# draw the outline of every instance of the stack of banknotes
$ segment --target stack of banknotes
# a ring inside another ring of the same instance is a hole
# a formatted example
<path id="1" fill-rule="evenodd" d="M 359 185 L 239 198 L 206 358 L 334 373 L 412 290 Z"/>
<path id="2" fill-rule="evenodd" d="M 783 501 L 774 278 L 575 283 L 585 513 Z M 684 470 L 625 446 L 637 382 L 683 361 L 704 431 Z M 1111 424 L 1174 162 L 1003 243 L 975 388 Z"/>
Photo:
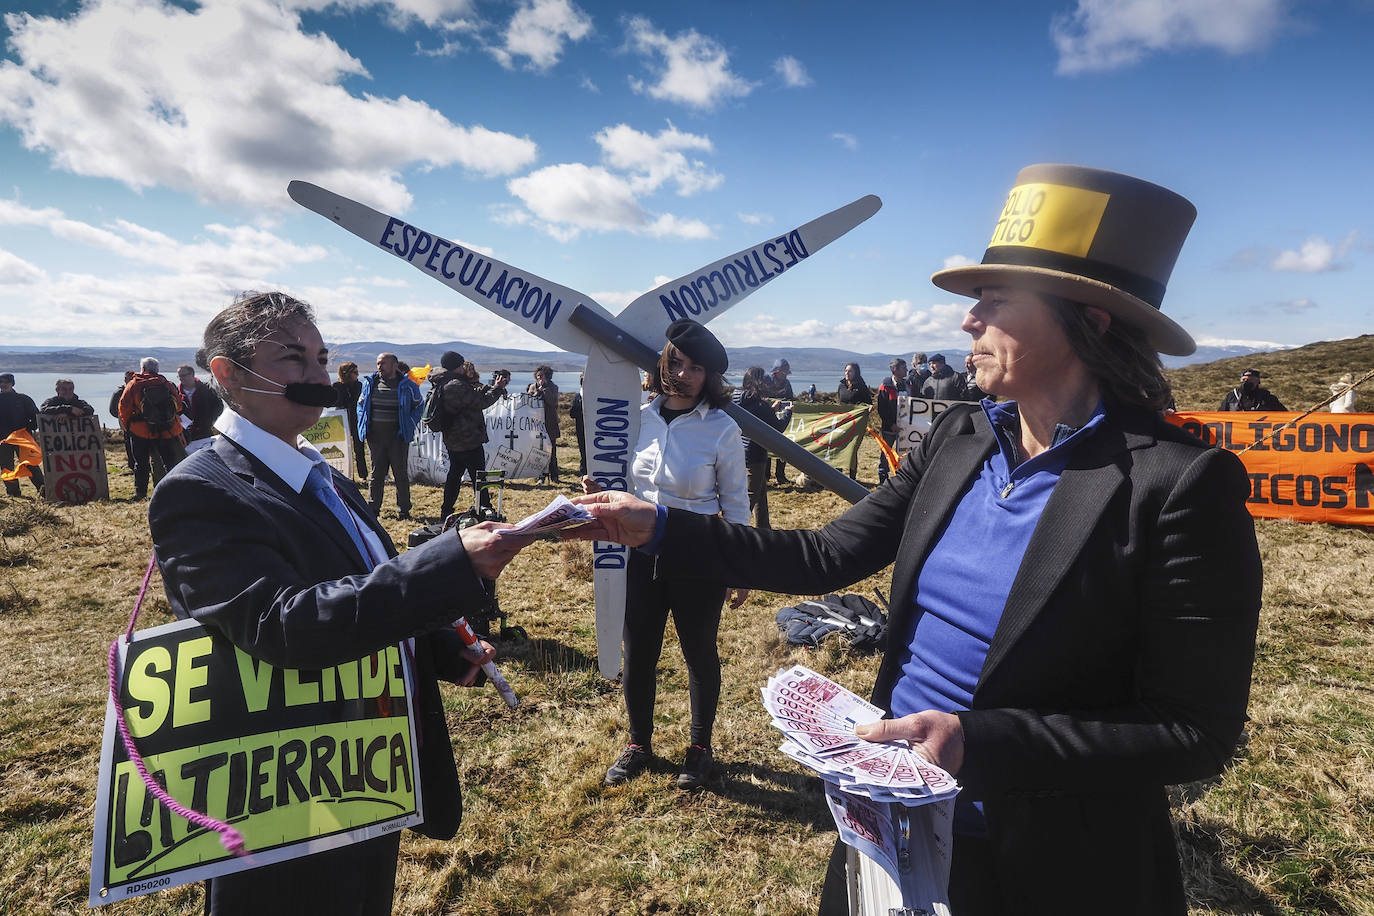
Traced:
<path id="1" fill-rule="evenodd" d="M 917 806 L 952 798 L 960 790 L 953 776 L 925 760 L 903 742 L 874 743 L 855 736 L 854 726 L 883 718 L 883 711 L 839 684 L 801 665 L 779 671 L 762 690 L 764 704 L 774 724 L 786 737 L 779 750 L 791 758 L 813 769 L 822 779 L 849 794 L 865 796 L 875 801 Z"/>

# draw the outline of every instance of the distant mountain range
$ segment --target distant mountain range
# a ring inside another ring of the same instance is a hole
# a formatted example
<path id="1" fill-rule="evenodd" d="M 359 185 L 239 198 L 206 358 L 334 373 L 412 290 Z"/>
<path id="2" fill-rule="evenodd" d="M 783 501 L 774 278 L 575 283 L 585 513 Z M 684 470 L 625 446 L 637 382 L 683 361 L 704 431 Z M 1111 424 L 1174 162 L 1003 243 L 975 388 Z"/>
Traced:
<path id="1" fill-rule="evenodd" d="M 407 344 L 382 341 L 331 343 L 331 369 L 344 361 L 355 361 L 365 371 L 374 366 L 377 353 L 392 352 L 413 367 L 438 364 L 439 356 L 448 349 L 459 352 L 485 373 L 497 368 L 507 368 L 515 372 L 530 372 L 539 364 L 548 364 L 556 371 L 581 371 L 586 357 L 561 351 L 534 351 L 485 346 L 461 341 Z M 85 347 L 59 349 L 37 346 L 17 346 L 0 349 L 0 371 L 85 373 L 108 372 L 136 369 L 142 356 L 157 357 L 165 373 L 184 363 L 194 364 L 195 347 Z M 911 350 L 893 354 L 873 353 L 857 354 L 848 350 L 823 347 L 728 347 L 732 375 L 754 364 L 769 369 L 774 359 L 784 355 L 795 373 L 840 372 L 845 363 L 855 361 L 868 368 L 884 368 L 894 355 L 910 360 Z M 1164 356 L 1164 366 L 1173 368 L 1265 351 L 1252 347 L 1229 346 L 1221 347 L 1201 347 L 1189 357 Z M 964 348 L 949 348 L 945 355 L 953 367 L 961 370 Z"/>

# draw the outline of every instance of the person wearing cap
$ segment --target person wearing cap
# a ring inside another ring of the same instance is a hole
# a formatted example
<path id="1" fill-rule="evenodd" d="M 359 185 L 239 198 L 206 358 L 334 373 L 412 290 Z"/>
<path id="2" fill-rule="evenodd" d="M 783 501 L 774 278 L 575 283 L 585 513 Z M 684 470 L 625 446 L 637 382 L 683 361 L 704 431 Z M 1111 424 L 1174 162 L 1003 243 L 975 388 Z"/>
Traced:
<path id="1" fill-rule="evenodd" d="M 913 354 L 908 380 L 911 397 L 921 397 L 921 390 L 922 386 L 931 373 L 926 352 L 917 352 Z"/>
<path id="2" fill-rule="evenodd" d="M 492 385 L 481 384 L 476 369 L 455 351 L 447 351 L 440 356 L 441 371 L 430 376 L 431 385 L 439 392 L 439 406 L 447 415 L 442 434 L 445 449 L 448 453 L 449 467 L 445 481 L 440 516 L 445 519 L 454 511 L 463 476 L 467 474 L 473 485 L 476 505 L 484 509 L 490 507 L 490 497 L 483 485 L 486 480 L 485 444 L 489 437 L 483 410 L 503 397 L 509 377 L 497 377 Z"/>
<path id="3" fill-rule="evenodd" d="M 12 373 L 0 373 L 0 440 L 4 440 L 21 431 L 27 431 L 30 435 L 38 430 L 38 408 L 30 397 L 14 390 L 15 378 Z M 9 442 L 0 441 L 0 470 L 13 472 L 19 463 L 19 447 Z M 45 479 L 40 466 L 28 464 L 27 469 L 31 482 L 38 493 L 42 495 Z M 18 477 L 3 481 L 7 495 L 16 497 L 21 495 Z"/>
<path id="4" fill-rule="evenodd" d="M 781 402 L 795 402 L 795 395 L 789 377 L 791 371 L 789 361 L 785 358 L 778 358 L 773 361 L 770 369 L 766 396 L 773 400 Z M 786 462 L 780 457 L 775 460 L 775 481 L 780 486 L 790 483 L 785 474 Z M 815 400 L 813 392 L 812 400 Z"/>
<path id="5" fill-rule="evenodd" d="M 821 594 L 839 590 L 894 563 L 888 641 L 871 700 L 892 716 L 855 730 L 869 741 L 902 740 L 958 778 L 948 905 L 959 916 L 1014 912 L 1183 914 L 1187 911 L 1166 786 L 1215 777 L 1230 759 L 1245 722 L 1262 580 L 1244 467 L 1233 453 L 1206 444 L 1163 419 L 1170 394 L 1158 353 L 1185 355 L 1196 349 L 1190 334 L 1160 311 L 1167 281 L 1195 215 L 1193 204 L 1164 188 L 1121 174 L 1068 165 L 1036 165 L 1021 171 L 980 264 L 942 270 L 931 278 L 939 288 L 976 299 L 963 321 L 980 386 L 1001 402 L 951 405 L 885 484 L 819 531 L 764 531 L 640 503 L 624 492 L 579 498 L 599 519 L 575 535 L 655 550 L 661 580 L 723 582 L 788 593 Z M 846 852 L 837 848 L 822 896 L 821 912 L 847 912 Z"/>
<path id="6" fill-rule="evenodd" d="M 1219 408 L 1222 411 L 1286 411 L 1284 405 L 1266 388 L 1260 387 L 1261 375 L 1260 370 L 1248 368 L 1242 373 L 1240 384 L 1225 397 Z"/>
<path id="7" fill-rule="evenodd" d="M 962 376 L 949 367 L 943 354 L 935 353 L 929 357 L 929 374 L 921 383 L 921 398 L 948 401 L 960 400 L 963 384 Z"/>
<path id="8" fill-rule="evenodd" d="M 731 522 L 748 525 L 750 517 L 744 449 L 738 425 L 721 409 L 729 403 L 722 376 L 729 365 L 725 349 L 705 326 L 686 318 L 671 323 L 650 385 L 656 396 L 641 408 L 639 437 L 630 466 L 634 492 L 638 498 L 703 517 L 721 516 Z M 629 743 L 604 776 L 605 785 L 615 786 L 641 773 L 652 760 L 656 674 L 667 618 L 671 611 L 688 673 L 691 713 L 690 741 L 676 782 L 680 789 L 696 789 L 708 780 L 713 760 L 712 733 L 722 681 L 717 639 L 724 601 L 738 609 L 749 593 L 712 580 L 669 582 L 656 577 L 652 557 L 632 551 L 628 562 L 622 686 L 629 722 Z M 583 477 L 584 492 L 594 493 L 601 489 L 591 477 Z"/>

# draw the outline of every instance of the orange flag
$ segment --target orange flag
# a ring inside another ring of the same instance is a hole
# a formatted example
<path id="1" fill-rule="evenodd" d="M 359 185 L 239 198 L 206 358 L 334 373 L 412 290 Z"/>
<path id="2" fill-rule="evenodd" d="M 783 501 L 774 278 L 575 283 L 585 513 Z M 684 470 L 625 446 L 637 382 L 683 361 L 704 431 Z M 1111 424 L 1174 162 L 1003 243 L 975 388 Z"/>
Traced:
<path id="1" fill-rule="evenodd" d="M 889 467 L 894 473 L 900 466 L 901 458 L 892 446 L 884 440 L 879 432 L 870 427 L 868 429 L 869 434 L 873 436 L 877 442 L 880 450 L 884 455 L 887 461 Z"/>
<path id="2" fill-rule="evenodd" d="M 17 451 L 16 467 L 12 470 L 0 471 L 0 481 L 12 481 L 31 476 L 30 467 L 42 468 L 42 453 L 40 447 L 27 429 L 21 428 L 13 432 L 2 441 L 15 447 Z"/>

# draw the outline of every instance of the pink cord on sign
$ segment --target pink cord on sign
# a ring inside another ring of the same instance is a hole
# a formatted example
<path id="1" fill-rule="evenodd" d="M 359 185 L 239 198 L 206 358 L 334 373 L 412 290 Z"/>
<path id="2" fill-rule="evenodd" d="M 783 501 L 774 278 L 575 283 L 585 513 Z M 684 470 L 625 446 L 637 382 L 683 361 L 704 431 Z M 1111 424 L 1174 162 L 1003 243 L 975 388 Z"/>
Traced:
<path id="1" fill-rule="evenodd" d="M 168 809 L 200 828 L 217 832 L 224 849 L 236 856 L 246 856 L 249 851 L 240 832 L 229 824 L 182 806 L 150 775 L 130 733 L 126 722 L 125 711 L 119 696 L 119 680 L 118 651 L 120 639 L 116 638 L 111 645 L 108 659 L 109 691 L 115 708 L 118 727 L 126 751 L 151 795 Z M 129 624 L 123 638 L 126 644 L 131 641 L 136 621 L 155 566 L 155 553 L 150 558 Z"/>

